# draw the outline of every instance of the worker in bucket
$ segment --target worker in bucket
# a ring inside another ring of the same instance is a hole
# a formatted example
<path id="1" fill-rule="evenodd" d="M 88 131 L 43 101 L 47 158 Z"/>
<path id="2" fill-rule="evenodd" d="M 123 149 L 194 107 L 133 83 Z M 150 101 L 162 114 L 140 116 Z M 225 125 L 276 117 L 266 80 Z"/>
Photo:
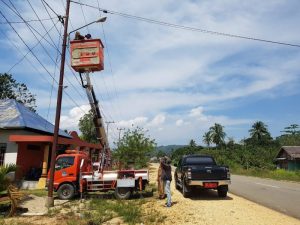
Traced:
<path id="1" fill-rule="evenodd" d="M 160 164 L 158 170 L 157 178 L 158 188 L 159 199 L 164 199 L 166 197 L 164 189 L 165 189 L 164 179 L 163 181 L 162 177 L 164 172 L 161 163 L 162 165 L 162 163 L 164 159 L 165 158 L 160 158 Z"/>
<path id="2" fill-rule="evenodd" d="M 171 159 L 165 156 L 163 162 L 161 164 L 163 170 L 162 177 L 162 178 L 165 183 L 165 193 L 167 196 L 167 200 L 166 207 L 171 207 L 172 203 L 171 198 L 171 183 L 172 179 L 171 168 Z"/>

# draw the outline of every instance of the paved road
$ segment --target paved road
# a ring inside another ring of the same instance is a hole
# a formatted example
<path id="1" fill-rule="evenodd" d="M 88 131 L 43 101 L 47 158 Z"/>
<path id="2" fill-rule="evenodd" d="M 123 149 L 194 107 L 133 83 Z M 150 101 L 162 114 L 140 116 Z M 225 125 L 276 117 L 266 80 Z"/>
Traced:
<path id="1" fill-rule="evenodd" d="M 294 217 L 300 219 L 300 184 L 291 182 L 278 181 L 253 177 L 244 176 L 236 175 L 231 175 L 232 183 L 229 191 L 234 194 L 238 195 L 255 202 Z"/>

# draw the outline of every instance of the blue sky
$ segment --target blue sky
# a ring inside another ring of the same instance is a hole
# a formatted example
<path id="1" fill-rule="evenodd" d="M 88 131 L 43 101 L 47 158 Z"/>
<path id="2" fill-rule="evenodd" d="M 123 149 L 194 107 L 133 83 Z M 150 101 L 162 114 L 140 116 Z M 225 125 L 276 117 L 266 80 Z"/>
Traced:
<path id="1" fill-rule="evenodd" d="M 92 79 L 105 121 L 116 121 L 109 128 L 109 139 L 111 144 L 118 139 L 118 128 L 128 128 L 133 125 L 144 127 L 159 145 L 176 144 L 186 144 L 193 138 L 198 144 L 202 144 L 202 135 L 215 123 L 223 124 L 227 137 L 233 137 L 237 142 L 249 135 L 248 131 L 254 122 L 260 120 L 266 123 L 273 137 L 278 136 L 283 128 L 293 123 L 299 123 L 300 107 L 298 103 L 300 95 L 300 48 L 272 44 L 200 33 L 166 27 L 126 18 L 111 14 L 105 14 L 107 21 L 102 24 L 94 24 L 80 31 L 84 34 L 91 33 L 93 37 L 100 37 L 105 44 L 105 70 L 92 74 Z M 80 2 L 111 10 L 171 23 L 214 31 L 290 43 L 299 45 L 300 2 L 296 0 L 250 1 L 177 1 L 165 0 L 157 1 L 77 0 Z M 52 39 L 47 34 L 41 42 L 43 46 L 36 44 L 41 37 L 35 31 L 31 32 L 25 24 L 12 24 L 29 47 L 42 62 L 45 68 L 29 53 L 24 60 L 12 68 L 29 51 L 9 25 L 2 23 L 6 20 L 0 15 L 0 72 L 10 71 L 17 81 L 24 82 L 37 97 L 38 114 L 54 122 L 57 87 L 55 81 L 51 98 L 52 79 L 48 72 L 58 80 L 59 60 L 54 44 L 60 48 L 58 31 L 62 28 L 58 22 L 55 29 L 51 20 L 42 21 L 46 30 L 52 29 L 49 33 Z M 79 77 L 69 69 L 70 60 L 68 55 L 65 76 L 66 87 L 63 101 L 61 123 L 61 127 L 70 130 L 78 130 L 77 124 L 80 117 L 89 110 L 88 100 L 78 81 Z M 101 16 L 98 10 L 71 3 L 71 20 L 69 31 L 97 19 Z M 12 1 L 23 18 L 28 21 L 37 18 L 27 1 Z M 0 10 L 10 22 L 22 20 L 1 1 Z M 30 1 L 39 17 L 45 19 L 50 18 L 40 1 Z M 58 14 L 64 15 L 64 0 L 47 1 Z M 43 36 L 46 32 L 39 22 L 29 23 Z M 56 16 L 50 10 L 51 18 Z M 4 1 L 11 7 L 9 1 Z"/>

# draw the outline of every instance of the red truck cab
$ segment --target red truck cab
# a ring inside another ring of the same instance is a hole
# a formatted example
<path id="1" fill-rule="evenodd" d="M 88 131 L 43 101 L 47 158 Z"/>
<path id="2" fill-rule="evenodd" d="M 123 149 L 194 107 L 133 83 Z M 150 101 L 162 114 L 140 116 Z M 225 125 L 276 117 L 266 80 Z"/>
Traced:
<path id="1" fill-rule="evenodd" d="M 82 162 L 83 164 L 80 171 L 85 172 L 91 172 L 91 163 L 89 158 L 86 153 L 75 150 L 67 150 L 67 154 L 62 154 L 57 156 L 55 166 L 54 179 L 54 183 L 53 185 L 54 191 L 58 192 L 59 198 L 64 199 L 71 198 L 78 192 L 79 188 L 79 184 L 80 168 Z M 50 172 L 47 177 L 50 178 Z"/>

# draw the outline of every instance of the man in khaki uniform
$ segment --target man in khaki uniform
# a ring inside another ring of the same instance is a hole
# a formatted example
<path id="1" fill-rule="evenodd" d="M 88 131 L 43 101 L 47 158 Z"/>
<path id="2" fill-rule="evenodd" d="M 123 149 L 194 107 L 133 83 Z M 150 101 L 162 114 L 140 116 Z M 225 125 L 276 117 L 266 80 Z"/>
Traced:
<path id="1" fill-rule="evenodd" d="M 161 164 L 163 159 L 164 158 L 160 158 L 160 164 L 158 170 L 157 179 L 158 185 L 158 189 L 159 199 L 164 199 L 165 197 L 165 193 L 164 188 L 165 190 L 165 185 L 163 179 L 162 180 L 163 174 L 164 172 Z"/>

